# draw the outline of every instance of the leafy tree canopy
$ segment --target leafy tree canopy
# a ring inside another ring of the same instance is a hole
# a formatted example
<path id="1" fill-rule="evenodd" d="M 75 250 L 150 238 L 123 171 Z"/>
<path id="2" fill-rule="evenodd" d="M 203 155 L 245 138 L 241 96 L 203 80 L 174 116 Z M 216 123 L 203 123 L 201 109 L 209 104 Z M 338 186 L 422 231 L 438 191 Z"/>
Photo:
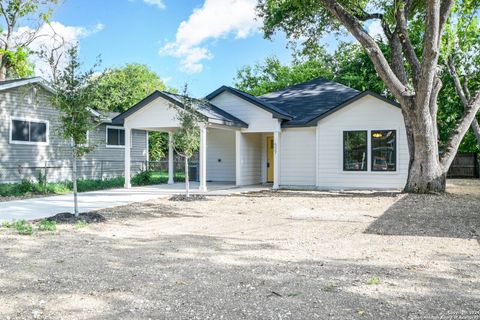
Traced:
<path id="1" fill-rule="evenodd" d="M 94 92 L 93 108 L 105 108 L 110 111 L 122 112 L 128 109 L 156 90 L 161 90 L 176 91 L 173 89 L 169 89 L 157 74 L 150 69 L 145 65 L 135 63 L 131 63 L 119 68 L 108 69 L 100 76 L 93 81 L 90 86 L 90 90 Z"/>

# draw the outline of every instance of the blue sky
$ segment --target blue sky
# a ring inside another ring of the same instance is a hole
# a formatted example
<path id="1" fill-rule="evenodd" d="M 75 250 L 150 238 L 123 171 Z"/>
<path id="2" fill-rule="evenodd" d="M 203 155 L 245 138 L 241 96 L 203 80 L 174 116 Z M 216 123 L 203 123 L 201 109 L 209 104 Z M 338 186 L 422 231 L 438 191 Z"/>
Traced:
<path id="1" fill-rule="evenodd" d="M 81 56 L 86 65 L 91 65 L 99 54 L 102 58 L 102 67 L 121 66 L 130 62 L 139 62 L 147 65 L 165 79 L 169 86 L 180 87 L 185 83 L 189 84 L 191 93 L 195 96 L 203 96 L 224 84 L 231 85 L 237 69 L 245 65 L 261 61 L 269 55 L 276 55 L 283 61 L 289 61 L 290 53 L 286 48 L 286 40 L 281 34 L 272 41 L 265 40 L 258 29 L 259 23 L 254 20 L 253 8 L 255 0 L 85 0 L 68 0 L 57 9 L 52 20 L 64 26 L 80 29 L 74 37 L 80 40 Z M 232 11 L 222 14 L 228 18 L 218 19 L 219 14 L 212 7 L 222 3 L 230 2 L 228 8 L 237 5 Z M 183 25 L 179 33 L 179 28 L 183 21 Z"/>

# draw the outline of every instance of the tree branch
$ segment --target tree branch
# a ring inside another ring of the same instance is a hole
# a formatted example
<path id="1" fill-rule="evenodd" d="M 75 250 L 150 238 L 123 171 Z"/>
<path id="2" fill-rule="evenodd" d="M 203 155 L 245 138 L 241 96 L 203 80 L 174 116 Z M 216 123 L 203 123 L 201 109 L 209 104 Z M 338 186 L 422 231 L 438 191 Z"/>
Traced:
<path id="1" fill-rule="evenodd" d="M 477 113 L 480 108 L 480 88 L 473 99 L 468 99 L 463 89 L 457 72 L 453 62 L 453 57 L 448 57 L 447 62 L 448 68 L 454 82 L 455 88 L 464 106 L 464 112 L 447 142 L 445 151 L 440 159 L 441 164 L 445 172 L 448 170 L 455 156 L 462 139 L 464 135 L 470 126 L 479 125 L 475 118 Z M 472 124 L 475 120 L 476 124 Z"/>
<path id="2" fill-rule="evenodd" d="M 395 74 L 389 64 L 376 42 L 364 29 L 357 18 L 351 14 L 342 6 L 337 1 L 331 0 L 318 0 L 331 14 L 337 18 L 362 45 L 371 59 L 375 67 L 375 69 L 379 75 L 399 102 L 403 102 L 405 98 L 412 95 L 409 91 L 407 86 L 403 84 Z"/>
<path id="3" fill-rule="evenodd" d="M 412 68 L 413 74 L 413 79 L 415 86 L 418 82 L 418 78 L 420 74 L 420 68 L 421 70 L 420 62 L 416 54 L 414 46 L 412 44 L 408 34 L 407 17 L 407 12 L 406 10 L 407 4 L 403 4 L 405 6 L 397 5 L 397 9 L 395 13 L 396 23 L 397 21 L 397 27 L 396 31 L 401 41 L 402 46 L 405 53 L 406 57 Z"/>
<path id="4" fill-rule="evenodd" d="M 438 40 L 440 44 L 440 42 L 443 31 L 447 21 L 450 15 L 450 13 L 454 3 L 454 0 L 442 0 L 442 2 L 440 6 L 440 10 L 439 31 L 439 36 Z"/>

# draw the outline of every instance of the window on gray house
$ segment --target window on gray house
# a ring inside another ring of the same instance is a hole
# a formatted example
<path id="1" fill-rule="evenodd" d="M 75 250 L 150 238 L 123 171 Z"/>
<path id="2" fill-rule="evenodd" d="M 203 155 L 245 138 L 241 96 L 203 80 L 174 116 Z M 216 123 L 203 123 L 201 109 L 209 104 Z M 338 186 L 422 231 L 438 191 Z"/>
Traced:
<path id="1" fill-rule="evenodd" d="M 367 171 L 367 162 L 368 142 L 368 138 L 367 131 L 344 131 L 343 136 L 343 167 L 344 171 Z"/>
<path id="2" fill-rule="evenodd" d="M 396 141 L 396 130 L 378 130 L 376 131 L 371 131 L 371 146 L 372 164 L 371 171 L 396 171 L 396 150 L 397 146 Z"/>
<path id="3" fill-rule="evenodd" d="M 125 146 L 125 132 L 123 128 L 108 128 L 107 131 L 107 145 L 112 146 Z"/>
<path id="4" fill-rule="evenodd" d="M 47 141 L 48 130 L 46 122 L 32 121 L 22 120 L 16 119 L 12 119 L 11 128 L 11 141 L 14 143 L 46 143 Z"/>

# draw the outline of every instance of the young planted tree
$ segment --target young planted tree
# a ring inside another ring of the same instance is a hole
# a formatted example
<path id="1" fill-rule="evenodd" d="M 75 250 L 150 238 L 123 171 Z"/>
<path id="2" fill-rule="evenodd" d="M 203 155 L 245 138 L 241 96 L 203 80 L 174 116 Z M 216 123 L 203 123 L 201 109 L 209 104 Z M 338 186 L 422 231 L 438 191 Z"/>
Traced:
<path id="1" fill-rule="evenodd" d="M 198 112 L 195 107 L 200 101 L 193 99 L 188 96 L 188 90 L 186 85 L 182 97 L 182 101 L 183 107 L 173 106 L 170 107 L 176 110 L 177 114 L 176 118 L 179 122 L 180 128 L 173 133 L 173 147 L 176 153 L 184 158 L 185 168 L 185 179 L 186 197 L 190 197 L 189 186 L 189 159 L 199 150 L 200 144 L 200 126 L 206 121 Z"/>
<path id="2" fill-rule="evenodd" d="M 466 102 L 464 112 L 457 122 L 441 153 L 439 153 L 437 116 L 438 110 L 438 96 L 442 87 L 441 74 L 440 53 L 444 44 L 445 29 L 450 20 L 454 20 L 464 9 L 478 13 L 479 2 L 475 0 L 431 0 L 427 1 L 407 0 L 393 0 L 389 1 L 377 0 L 364 1 L 342 0 L 261 0 L 258 7 L 260 14 L 264 21 L 264 32 L 266 37 L 271 37 L 277 29 L 283 30 L 293 40 L 303 39 L 306 46 L 316 45 L 321 37 L 327 33 L 347 30 L 360 44 L 365 50 L 373 64 L 378 75 L 385 83 L 390 92 L 400 104 L 404 116 L 410 155 L 409 173 L 405 191 L 419 193 L 444 192 L 446 187 L 446 174 L 455 156 L 462 139 L 473 121 L 480 106 L 480 90 L 475 91 Z M 380 21 L 389 46 L 391 57 L 387 59 L 378 44 L 366 30 L 366 23 Z M 419 51 L 410 40 L 416 37 L 420 37 L 421 46 Z M 468 55 L 475 56 L 480 55 L 479 51 L 469 51 Z M 455 5 L 456 11 L 451 11 Z"/>
<path id="3" fill-rule="evenodd" d="M 5 80 L 9 76 L 24 77 L 33 74 L 33 69 L 31 65 L 28 61 L 28 56 L 30 52 L 29 45 L 39 37 L 39 31 L 42 26 L 48 22 L 55 6 L 59 0 L 0 0 L 0 81 Z"/>
<path id="4" fill-rule="evenodd" d="M 55 91 L 52 97 L 52 104 L 61 112 L 60 121 L 61 126 L 59 129 L 66 140 L 71 142 L 72 160 L 72 175 L 74 198 L 74 214 L 78 217 L 77 167 L 77 159 L 82 157 L 93 150 L 94 146 L 88 144 L 88 131 L 93 129 L 101 120 L 100 114 L 90 108 L 90 104 L 91 98 L 89 90 L 85 89 L 95 70 L 82 71 L 78 53 L 78 47 L 76 46 L 68 50 L 68 63 L 65 69 L 55 76 L 56 81 L 52 83 Z"/>

